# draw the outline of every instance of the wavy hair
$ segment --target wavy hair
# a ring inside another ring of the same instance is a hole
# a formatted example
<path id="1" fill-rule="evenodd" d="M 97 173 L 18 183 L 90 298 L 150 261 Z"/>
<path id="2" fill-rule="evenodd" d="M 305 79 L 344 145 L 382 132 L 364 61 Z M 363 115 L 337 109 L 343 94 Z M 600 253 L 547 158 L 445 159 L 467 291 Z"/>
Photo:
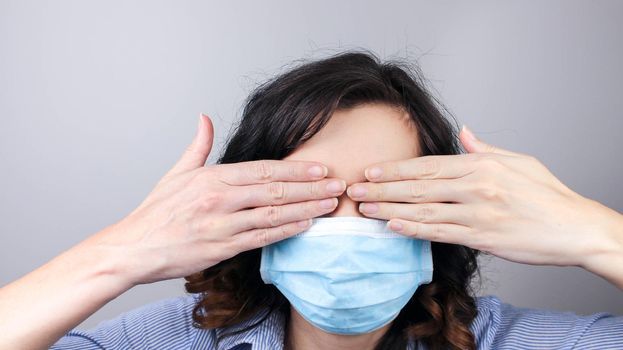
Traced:
<path id="1" fill-rule="evenodd" d="M 335 110 L 351 108 L 364 103 L 381 103 L 405 109 L 415 124 L 419 137 L 422 155 L 448 155 L 462 153 L 457 139 L 458 125 L 452 125 L 442 112 L 447 110 L 436 98 L 425 89 L 425 81 L 417 66 L 396 60 L 383 63 L 371 52 L 364 50 L 342 52 L 322 59 L 304 63 L 259 85 L 247 98 L 240 122 L 230 135 L 224 151 L 217 162 L 221 164 L 266 159 L 282 159 L 319 131 L 331 117 Z M 477 264 L 478 250 L 459 245 L 432 242 L 434 271 L 432 281 L 419 287 L 387 331 L 377 343 L 375 349 L 405 349 L 410 340 L 419 340 L 431 349 L 475 349 L 475 339 L 469 327 L 478 312 L 470 283 L 476 271 L 480 275 Z M 201 294 L 193 310 L 193 323 L 195 327 L 207 329 L 232 326 L 249 319 L 266 307 L 272 312 L 282 312 L 289 323 L 289 303 L 273 284 L 264 284 L 259 273 L 260 249 L 253 249 L 239 254 L 197 273 L 186 277 L 186 292 Z M 254 327 L 262 320 L 244 329 Z"/>

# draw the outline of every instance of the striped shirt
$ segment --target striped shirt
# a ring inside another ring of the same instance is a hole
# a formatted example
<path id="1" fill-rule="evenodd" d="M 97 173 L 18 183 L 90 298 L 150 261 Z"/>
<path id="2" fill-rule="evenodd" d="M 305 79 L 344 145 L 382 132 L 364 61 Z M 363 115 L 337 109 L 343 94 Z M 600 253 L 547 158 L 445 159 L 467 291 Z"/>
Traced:
<path id="1" fill-rule="evenodd" d="M 129 311 L 113 319 L 101 322 L 94 328 L 87 330 L 71 330 L 49 349 L 129 349 L 252 350 L 264 349 L 283 350 L 284 318 L 280 313 L 274 312 L 252 330 L 225 337 L 217 345 L 216 338 L 220 335 L 254 323 L 266 314 L 267 310 L 261 311 L 253 318 L 230 328 L 200 329 L 192 327 L 191 311 L 199 295 L 185 295 L 175 298 L 164 299 Z M 476 340 L 477 349 L 623 349 L 623 317 L 604 312 L 584 316 L 568 312 L 520 308 L 500 301 L 497 297 L 489 295 L 476 298 L 478 314 L 470 326 Z M 426 349 L 420 342 L 409 344 L 409 349 Z"/>

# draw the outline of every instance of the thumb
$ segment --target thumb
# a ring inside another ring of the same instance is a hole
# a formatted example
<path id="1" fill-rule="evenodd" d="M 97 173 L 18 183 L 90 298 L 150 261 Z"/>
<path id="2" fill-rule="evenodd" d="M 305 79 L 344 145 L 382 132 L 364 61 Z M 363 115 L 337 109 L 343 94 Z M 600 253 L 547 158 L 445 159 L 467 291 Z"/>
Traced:
<path id="1" fill-rule="evenodd" d="M 213 125 L 210 118 L 206 114 L 200 113 L 197 131 L 191 143 L 186 149 L 181 157 L 168 173 L 164 177 L 189 171 L 204 166 L 209 155 L 213 144 L 214 134 Z"/>
<path id="2" fill-rule="evenodd" d="M 514 152 L 497 147 L 486 143 L 478 139 L 469 128 L 465 125 L 463 125 L 459 134 L 459 138 L 465 149 L 470 153 L 493 153 L 507 155 L 512 155 L 516 156 L 520 154 Z"/>

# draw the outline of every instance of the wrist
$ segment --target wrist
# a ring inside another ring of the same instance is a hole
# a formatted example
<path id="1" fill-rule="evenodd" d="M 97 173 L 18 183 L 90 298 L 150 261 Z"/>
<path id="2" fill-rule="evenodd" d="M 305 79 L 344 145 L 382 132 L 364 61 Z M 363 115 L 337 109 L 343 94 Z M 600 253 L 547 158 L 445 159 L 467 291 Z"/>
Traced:
<path id="1" fill-rule="evenodd" d="M 120 294 L 128 290 L 137 284 L 137 279 L 128 265 L 128 260 L 131 255 L 127 251 L 127 247 L 121 244 L 115 244 L 113 237 L 120 232 L 117 223 L 107 227 L 88 238 L 72 248 L 79 257 L 90 267 L 85 273 L 84 278 L 95 280 L 106 280 L 112 290 L 118 290 Z"/>
<path id="2" fill-rule="evenodd" d="M 623 275 L 618 271 L 623 264 L 623 215 L 612 209 L 607 207 L 596 201 L 590 200 L 592 205 L 596 207 L 594 212 L 598 215 L 594 216 L 595 229 L 592 233 L 591 242 L 595 243 L 587 247 L 587 251 L 580 265 L 583 268 L 604 278 L 614 284 L 623 290 Z"/>

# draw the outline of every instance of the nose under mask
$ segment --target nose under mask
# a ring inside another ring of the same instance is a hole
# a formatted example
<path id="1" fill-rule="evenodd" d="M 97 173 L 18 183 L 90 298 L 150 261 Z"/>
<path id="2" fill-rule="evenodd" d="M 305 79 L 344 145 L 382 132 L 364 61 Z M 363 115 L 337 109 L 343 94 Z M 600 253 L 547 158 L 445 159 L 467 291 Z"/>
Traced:
<path id="1" fill-rule="evenodd" d="M 395 319 L 419 286 L 432 281 L 433 267 L 430 241 L 410 238 L 391 231 L 386 225 L 387 220 L 358 217 L 342 217 L 313 218 L 311 227 L 297 235 L 262 248 L 260 274 L 265 283 L 275 285 L 302 317 L 315 326 L 329 333 L 342 334 L 356 334 L 369 333 L 386 325 Z"/>

